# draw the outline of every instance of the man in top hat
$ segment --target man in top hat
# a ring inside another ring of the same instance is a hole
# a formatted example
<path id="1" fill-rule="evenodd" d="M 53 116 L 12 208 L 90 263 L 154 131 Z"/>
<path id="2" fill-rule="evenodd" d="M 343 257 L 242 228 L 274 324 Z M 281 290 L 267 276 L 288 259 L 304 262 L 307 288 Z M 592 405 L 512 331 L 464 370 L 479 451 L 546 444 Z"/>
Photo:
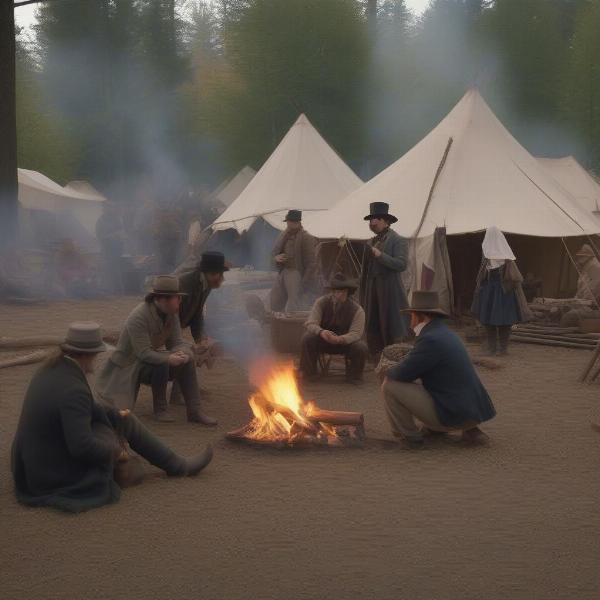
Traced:
<path id="1" fill-rule="evenodd" d="M 597 301 L 600 299 L 600 261 L 597 259 L 593 249 L 589 244 L 584 244 L 575 255 L 575 260 L 579 274 L 576 297 L 582 299 Z"/>
<path id="2" fill-rule="evenodd" d="M 126 450 L 126 442 L 137 453 L 155 466 L 172 476 L 196 475 L 212 460 L 211 447 L 189 460 L 178 455 L 142 425 L 130 411 L 103 406 L 95 402 L 86 377 L 93 372 L 96 356 L 106 350 L 98 325 L 94 323 L 73 323 L 70 328 L 59 353 L 48 360 L 34 376 L 27 390 L 12 448 L 12 470 L 17 498 L 21 503 L 32 506 L 48 506 L 72 512 L 79 512 L 117 501 L 120 496 L 120 487 L 123 483 L 118 474 L 133 459 Z"/>
<path id="3" fill-rule="evenodd" d="M 386 346 L 399 342 L 408 334 L 407 319 L 398 311 L 408 305 L 401 274 L 406 270 L 408 261 L 408 241 L 389 228 L 398 219 L 389 213 L 389 205 L 384 202 L 375 202 L 370 204 L 370 214 L 364 217 L 375 236 L 368 242 L 362 265 L 362 276 L 360 284 L 360 299 L 366 313 L 367 341 L 370 353 L 376 358 Z"/>
<path id="4" fill-rule="evenodd" d="M 300 364 L 300 370 L 306 378 L 311 379 L 317 376 L 317 363 L 320 354 L 333 354 L 347 356 L 347 366 L 346 379 L 351 382 L 361 381 L 368 352 L 366 345 L 362 340 L 365 323 L 365 314 L 363 309 L 352 297 L 358 286 L 358 282 L 348 279 L 338 272 L 332 279 L 329 285 L 331 293 L 317 299 L 305 324 L 306 332 L 303 337 Z"/>
<path id="5" fill-rule="evenodd" d="M 123 408 L 134 407 L 140 384 L 151 385 L 155 419 L 160 422 L 172 422 L 173 418 L 168 414 L 167 391 L 168 381 L 176 381 L 181 388 L 187 409 L 187 421 L 213 426 L 217 424 L 216 420 L 203 414 L 200 409 L 200 395 L 192 349 L 182 338 L 179 314 L 182 295 L 177 277 L 163 275 L 155 278 L 153 289 L 130 314 L 119 337 L 116 349 L 107 361 L 100 373 L 97 382 L 98 394 L 109 404 Z"/>
<path id="6" fill-rule="evenodd" d="M 287 224 L 286 230 L 279 235 L 274 246 L 273 253 L 274 261 L 279 273 L 271 291 L 271 310 L 275 312 L 293 312 L 301 309 L 301 297 L 312 286 L 316 267 L 316 239 L 304 230 L 301 223 L 302 213 L 298 210 L 290 210 L 284 220 Z"/>
<path id="7" fill-rule="evenodd" d="M 474 443 L 486 441 L 487 437 L 477 425 L 494 417 L 496 413 L 490 397 L 480 380 L 460 338 L 445 325 L 443 318 L 448 316 L 439 306 L 438 293 L 428 291 L 414 291 L 412 297 L 412 305 L 404 312 L 410 312 L 411 326 L 417 337 L 414 347 L 405 357 L 400 364 L 389 369 L 382 388 L 386 409 L 394 435 L 402 438 L 412 447 L 422 447 L 424 435 L 458 430 L 462 431 L 463 441 Z M 422 424 L 422 428 L 417 425 L 415 418 Z M 420 379 L 421 383 L 414 383 Z"/>
<path id="8" fill-rule="evenodd" d="M 195 269 L 181 273 L 176 272 L 179 282 L 179 289 L 183 294 L 179 309 L 180 324 L 182 329 L 189 327 L 193 338 L 196 343 L 201 343 L 204 321 L 204 308 L 211 291 L 220 288 L 224 280 L 224 273 L 229 270 L 223 253 L 216 251 L 208 251 L 203 253 Z"/>
<path id="9" fill-rule="evenodd" d="M 222 252 L 215 251 L 208 251 L 203 253 L 192 270 L 182 271 L 177 270 L 174 275 L 178 277 L 180 291 L 185 294 L 182 298 L 179 310 L 179 318 L 182 331 L 189 327 L 195 343 L 195 353 L 197 357 L 206 356 L 216 344 L 203 336 L 205 304 L 212 290 L 220 288 L 224 280 L 224 273 L 229 270 Z M 180 395 L 180 389 L 175 381 L 171 398 L 171 403 L 175 404 L 179 403 Z"/>

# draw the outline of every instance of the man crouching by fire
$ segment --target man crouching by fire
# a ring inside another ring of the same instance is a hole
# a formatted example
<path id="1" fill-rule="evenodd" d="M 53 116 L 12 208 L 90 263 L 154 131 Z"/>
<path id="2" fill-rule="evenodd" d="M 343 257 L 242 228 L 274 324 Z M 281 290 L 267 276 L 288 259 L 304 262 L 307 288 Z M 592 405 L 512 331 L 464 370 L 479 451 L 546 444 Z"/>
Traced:
<path id="1" fill-rule="evenodd" d="M 182 295 L 177 277 L 163 275 L 155 278 L 153 289 L 137 307 L 131 312 L 119 337 L 116 349 L 106 362 L 97 379 L 97 389 L 100 396 L 107 404 L 124 408 L 134 407 L 140 384 L 150 385 L 152 392 L 155 421 L 172 423 L 173 417 L 168 413 L 167 386 L 169 381 L 176 381 L 181 388 L 186 406 L 188 421 L 210 426 L 216 425 L 218 421 L 201 413 L 200 393 L 192 348 L 182 339 L 179 311 Z"/>
<path id="2" fill-rule="evenodd" d="M 139 455 L 171 476 L 195 476 L 210 463 L 213 454 L 210 446 L 197 456 L 187 459 L 179 456 L 150 431 L 128 410 L 102 406 L 94 400 L 86 376 L 94 371 L 94 363 L 98 354 L 106 350 L 97 323 L 73 323 L 59 352 L 45 363 L 34 376 L 27 390 L 12 450 L 12 470 L 17 498 L 21 503 L 31 506 L 47 506 L 71 512 L 80 512 L 118 501 L 120 494 L 120 488 L 141 481 L 140 467 L 131 467 L 138 459 L 128 454 L 127 445 Z"/>
<path id="3" fill-rule="evenodd" d="M 443 321 L 447 314 L 439 305 L 438 293 L 428 291 L 414 291 L 412 298 L 412 305 L 403 311 L 411 314 L 411 327 L 417 336 L 413 349 L 408 353 L 400 364 L 388 369 L 382 389 L 387 413 L 394 435 L 401 438 L 412 448 L 422 447 L 425 435 L 442 434 L 451 431 L 462 431 L 463 442 L 480 443 L 487 441 L 487 436 L 478 428 L 479 424 L 493 418 L 496 412 L 489 396 L 477 374 L 465 347 L 458 336 L 447 327 Z M 424 426 L 420 427 L 415 423 L 415 418 Z M 419 378 L 422 385 L 415 382 Z"/>

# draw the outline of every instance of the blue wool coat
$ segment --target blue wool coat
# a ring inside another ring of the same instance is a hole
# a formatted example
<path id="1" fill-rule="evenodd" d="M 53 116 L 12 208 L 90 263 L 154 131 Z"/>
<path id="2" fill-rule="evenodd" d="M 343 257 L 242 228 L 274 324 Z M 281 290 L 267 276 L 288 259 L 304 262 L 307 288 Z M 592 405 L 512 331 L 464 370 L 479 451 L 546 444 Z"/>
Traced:
<path id="1" fill-rule="evenodd" d="M 421 333 L 417 338 L 413 349 L 400 364 L 388 370 L 386 376 L 394 381 L 412 382 L 420 378 L 424 387 L 432 397 L 440 423 L 448 427 L 458 427 L 468 422 L 481 423 L 494 417 L 496 412 L 489 396 L 478 376 L 467 352 L 460 338 L 446 326 L 441 319 L 435 318 L 422 329 Z"/>

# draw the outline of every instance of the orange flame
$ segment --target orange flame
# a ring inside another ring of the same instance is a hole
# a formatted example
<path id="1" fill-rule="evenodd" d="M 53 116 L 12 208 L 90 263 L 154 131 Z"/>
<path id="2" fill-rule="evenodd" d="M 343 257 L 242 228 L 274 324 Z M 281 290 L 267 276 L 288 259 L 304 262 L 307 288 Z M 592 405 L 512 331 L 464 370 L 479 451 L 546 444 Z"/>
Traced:
<path id="1" fill-rule="evenodd" d="M 299 392 L 292 364 L 269 365 L 267 377 L 260 377 L 259 391 L 253 394 L 248 400 L 254 417 L 248 427 L 247 436 L 255 439 L 292 441 L 307 434 L 314 435 L 323 434 L 335 437 L 335 428 L 320 423 L 318 427 L 308 419 L 315 410 L 314 403 L 304 401 Z M 253 379 L 257 379 L 255 369 Z"/>

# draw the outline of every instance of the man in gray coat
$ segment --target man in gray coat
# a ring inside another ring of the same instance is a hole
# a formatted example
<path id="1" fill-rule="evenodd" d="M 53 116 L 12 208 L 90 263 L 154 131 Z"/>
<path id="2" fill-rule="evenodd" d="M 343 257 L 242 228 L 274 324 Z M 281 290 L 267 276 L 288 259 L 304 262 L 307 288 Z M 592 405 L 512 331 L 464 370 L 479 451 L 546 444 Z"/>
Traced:
<path id="1" fill-rule="evenodd" d="M 210 426 L 217 425 L 216 420 L 203 414 L 200 410 L 200 394 L 191 346 L 183 341 L 179 317 L 181 295 L 177 278 L 170 276 L 157 276 L 152 291 L 130 314 L 120 335 L 116 349 L 105 364 L 97 379 L 97 387 L 100 397 L 109 404 L 123 408 L 133 408 L 141 383 L 152 387 L 155 420 L 162 422 L 172 422 L 173 418 L 168 414 L 167 387 L 168 381 L 177 381 L 182 391 L 187 409 L 188 421 Z"/>
<path id="2" fill-rule="evenodd" d="M 408 262 L 408 242 L 389 227 L 399 219 L 389 213 L 389 204 L 382 202 L 376 202 L 370 204 L 370 214 L 365 217 L 372 232 L 376 234 L 367 244 L 362 265 L 362 273 L 360 291 L 360 299 L 366 314 L 367 343 L 371 354 L 375 359 L 386 346 L 399 342 L 408 334 L 408 320 L 400 310 L 408 306 L 406 294 L 402 280 L 402 273 L 406 270 Z"/>
<path id="3" fill-rule="evenodd" d="M 302 228 L 302 212 L 298 210 L 289 210 L 285 218 L 286 230 L 277 238 L 273 251 L 273 258 L 279 273 L 271 291 L 270 301 L 272 312 L 294 312 L 302 309 L 302 296 L 311 289 L 314 283 L 316 264 L 316 239 Z"/>

